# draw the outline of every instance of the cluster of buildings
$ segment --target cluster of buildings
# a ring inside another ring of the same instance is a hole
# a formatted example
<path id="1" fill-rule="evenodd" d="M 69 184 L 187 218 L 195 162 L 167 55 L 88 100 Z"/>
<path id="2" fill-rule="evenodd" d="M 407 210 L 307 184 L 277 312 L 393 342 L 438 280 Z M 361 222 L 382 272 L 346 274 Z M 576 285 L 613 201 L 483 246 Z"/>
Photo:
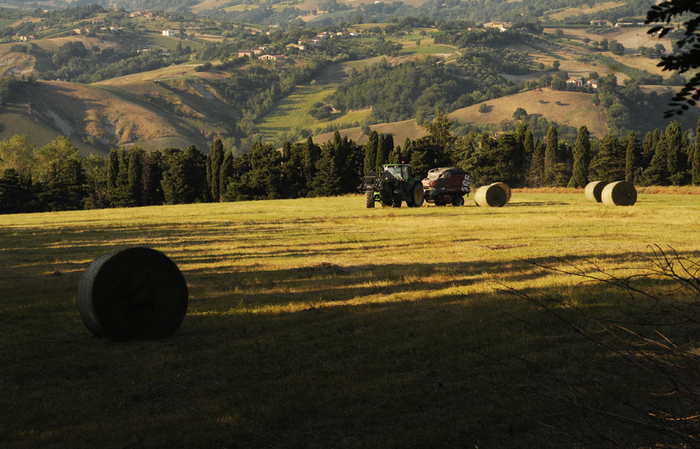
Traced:
<path id="1" fill-rule="evenodd" d="M 622 27 L 629 26 L 633 26 L 650 27 L 654 25 L 645 24 L 644 22 L 622 22 L 618 21 L 598 20 L 591 20 L 590 22 L 591 26 L 609 26 L 617 28 Z"/>
<path id="2" fill-rule="evenodd" d="M 346 33 L 344 32 L 324 32 L 316 35 L 316 37 L 312 38 L 299 39 L 297 43 L 291 43 L 285 46 L 288 50 L 294 48 L 300 51 L 305 51 L 310 47 L 318 45 L 322 40 L 342 36 L 359 37 L 359 33 L 355 32 Z M 249 57 L 258 56 L 259 59 L 280 61 L 287 58 L 283 55 L 278 55 L 264 54 L 266 47 L 260 47 L 252 50 L 241 50 L 237 53 L 239 57 Z"/>
<path id="3" fill-rule="evenodd" d="M 586 81 L 581 78 L 569 77 L 565 83 L 573 85 L 576 87 L 583 87 L 585 86 L 594 89 L 598 89 L 598 81 L 595 79 L 590 79 Z"/>
<path id="4" fill-rule="evenodd" d="M 283 55 L 279 55 L 263 54 L 267 47 L 261 47 L 251 50 L 240 50 L 238 53 L 238 57 L 247 57 L 252 59 L 254 55 L 255 56 L 259 56 L 258 60 L 259 59 L 266 60 L 281 61 L 287 58 Z"/>

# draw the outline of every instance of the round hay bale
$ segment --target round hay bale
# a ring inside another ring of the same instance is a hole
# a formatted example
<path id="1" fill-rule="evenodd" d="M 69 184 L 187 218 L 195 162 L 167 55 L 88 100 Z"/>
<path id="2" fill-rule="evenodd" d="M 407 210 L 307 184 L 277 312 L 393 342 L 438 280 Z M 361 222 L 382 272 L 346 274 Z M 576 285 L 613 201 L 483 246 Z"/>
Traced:
<path id="1" fill-rule="evenodd" d="M 480 187 L 477 191 L 474 198 L 476 204 L 481 207 L 501 207 L 505 205 L 507 198 L 506 193 L 501 186 L 492 184 L 492 185 Z"/>
<path id="2" fill-rule="evenodd" d="M 607 205 L 614 206 L 630 206 L 634 205 L 637 199 L 637 193 L 636 189 L 632 183 L 625 181 L 618 181 L 607 185 L 603 190 L 602 195 L 602 202 Z"/>
<path id="3" fill-rule="evenodd" d="M 174 262 L 162 253 L 152 249 L 141 247 L 135 247 L 102 255 L 90 264 L 81 277 L 77 295 L 77 304 L 82 320 L 90 331 L 97 336 L 120 340 L 161 337 L 173 333 L 183 321 L 188 305 L 188 290 L 184 277 Z"/>
<path id="4" fill-rule="evenodd" d="M 511 196 L 511 190 L 509 186 L 502 182 L 491 183 L 492 186 L 497 185 L 503 189 L 505 193 L 506 197 L 506 204 L 510 202 Z"/>
<path id="5" fill-rule="evenodd" d="M 598 203 L 602 202 L 602 194 L 603 190 L 607 184 L 606 182 L 602 181 L 594 181 L 587 184 L 585 188 L 585 196 L 588 201 L 593 202 L 598 202 Z"/>

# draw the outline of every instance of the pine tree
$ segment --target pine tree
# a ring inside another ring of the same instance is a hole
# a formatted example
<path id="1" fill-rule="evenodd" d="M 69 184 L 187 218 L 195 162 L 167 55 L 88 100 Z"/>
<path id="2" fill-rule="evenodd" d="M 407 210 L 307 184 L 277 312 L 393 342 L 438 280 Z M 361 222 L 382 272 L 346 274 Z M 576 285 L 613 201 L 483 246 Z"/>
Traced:
<path id="1" fill-rule="evenodd" d="M 177 204 L 185 204 L 191 195 L 191 187 L 186 184 L 186 172 L 183 160 L 183 155 L 181 150 L 167 152 L 167 168 L 163 174 L 162 186 L 165 203 L 170 205 Z"/>
<path id="2" fill-rule="evenodd" d="M 569 180 L 568 187 L 585 187 L 588 183 L 588 167 L 590 160 L 590 148 L 589 133 L 586 126 L 581 126 L 578 131 L 577 138 L 574 149 L 574 154 L 573 171 L 571 179 Z"/>
<path id="3" fill-rule="evenodd" d="M 660 138 L 655 143 L 653 156 L 649 166 L 644 171 L 642 177 L 642 184 L 647 186 L 652 185 L 662 186 L 663 185 L 668 185 L 667 160 L 665 148 L 665 139 Z M 657 129 L 654 134 L 656 135 L 659 130 Z"/>
<path id="4" fill-rule="evenodd" d="M 314 196 L 331 196 L 338 195 L 341 191 L 341 181 L 338 172 L 338 167 L 336 163 L 337 156 L 335 146 L 330 142 L 326 142 L 322 147 L 321 157 L 317 163 L 317 171 L 313 181 L 313 192 Z"/>
<path id="5" fill-rule="evenodd" d="M 556 170 L 557 156 L 559 150 L 558 145 L 557 129 L 555 125 L 551 125 L 547 135 L 547 140 L 544 157 L 544 174 L 543 185 L 548 186 L 552 186 L 556 184 L 557 176 Z"/>
<path id="6" fill-rule="evenodd" d="M 692 165 L 692 183 L 695 185 L 700 185 L 700 118 L 698 121 L 695 138 Z"/>
<path id="7" fill-rule="evenodd" d="M 602 139 L 598 153 L 593 159 L 589 167 L 589 179 L 611 182 L 623 180 L 625 176 L 625 147 L 622 146 L 617 138 L 611 134 L 607 134 Z"/>
<path id="8" fill-rule="evenodd" d="M 14 214 L 22 212 L 24 204 L 26 201 L 26 193 L 21 184 L 18 172 L 13 168 L 8 168 L 3 171 L 3 175 L 0 179 L 0 214 Z"/>
<path id="9" fill-rule="evenodd" d="M 369 175 L 370 171 L 374 171 L 378 176 L 380 173 L 376 172 L 377 153 L 377 149 L 378 141 L 379 137 L 377 132 L 373 130 L 370 132 L 368 140 L 364 147 L 364 174 L 365 176 Z"/>

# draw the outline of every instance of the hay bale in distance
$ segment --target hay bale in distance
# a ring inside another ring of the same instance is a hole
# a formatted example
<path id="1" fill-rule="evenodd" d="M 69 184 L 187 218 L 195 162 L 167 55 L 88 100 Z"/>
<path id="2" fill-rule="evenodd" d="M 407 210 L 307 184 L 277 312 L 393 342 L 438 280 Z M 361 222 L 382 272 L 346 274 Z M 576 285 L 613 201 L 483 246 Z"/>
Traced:
<path id="1" fill-rule="evenodd" d="M 188 302 L 188 290 L 184 277 L 174 262 L 162 253 L 152 249 L 141 247 L 135 247 L 105 254 L 93 261 L 84 272 L 79 284 L 77 296 L 77 303 L 81 318 L 90 331 L 97 336 L 118 340 L 162 337 L 173 333 L 181 324 L 186 313 Z"/>
<path id="2" fill-rule="evenodd" d="M 480 187 L 477 191 L 474 198 L 476 204 L 481 207 L 501 207 L 505 205 L 507 201 L 507 196 L 505 191 L 500 185 L 492 184 L 492 185 Z"/>
<path id="3" fill-rule="evenodd" d="M 620 181 L 612 183 L 605 186 L 602 193 L 602 202 L 607 205 L 614 206 L 630 206 L 634 205 L 637 199 L 637 193 L 636 189 L 632 183 L 625 181 Z"/>
<path id="4" fill-rule="evenodd" d="M 587 184 L 585 188 L 585 196 L 588 201 L 593 202 L 598 202 L 598 203 L 602 202 L 602 194 L 603 190 L 607 184 L 606 182 L 602 181 L 594 181 Z"/>
<path id="5" fill-rule="evenodd" d="M 506 204 L 510 202 L 511 196 L 511 190 L 509 186 L 502 182 L 497 182 L 495 183 L 490 184 L 493 185 L 491 186 L 496 185 L 500 187 L 504 190 L 506 197 Z"/>

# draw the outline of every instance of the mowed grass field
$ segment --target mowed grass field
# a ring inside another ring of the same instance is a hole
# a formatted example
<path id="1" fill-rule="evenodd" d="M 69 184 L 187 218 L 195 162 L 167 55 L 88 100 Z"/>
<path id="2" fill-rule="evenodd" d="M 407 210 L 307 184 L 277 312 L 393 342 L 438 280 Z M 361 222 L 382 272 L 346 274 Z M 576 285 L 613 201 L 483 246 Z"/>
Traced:
<path id="1" fill-rule="evenodd" d="M 625 293 L 544 268 L 597 267 L 620 277 L 646 271 L 651 243 L 674 248 L 691 259 L 700 260 L 698 195 L 641 195 L 633 207 L 617 208 L 586 202 L 582 191 L 555 194 L 516 191 L 508 205 L 500 209 L 479 208 L 469 199 L 465 207 L 365 208 L 362 196 L 103 210 L 0 216 L 0 446 L 4 448 L 77 448 L 348 447 L 577 447 L 571 436 L 537 422 L 580 422 L 583 434 L 599 423 L 594 432 L 617 433 L 616 425 L 581 416 L 568 404 L 543 400 L 536 392 L 564 392 L 594 376 L 596 364 L 607 356 L 555 318 L 503 290 L 512 289 L 537 297 L 572 298 L 556 308 L 564 317 L 580 308 L 605 313 L 631 307 Z M 115 342 L 94 337 L 82 323 L 75 302 L 77 286 L 86 267 L 103 253 L 134 246 L 146 246 L 165 252 L 182 270 L 190 292 L 189 310 L 181 327 L 171 337 L 147 341 Z"/>

